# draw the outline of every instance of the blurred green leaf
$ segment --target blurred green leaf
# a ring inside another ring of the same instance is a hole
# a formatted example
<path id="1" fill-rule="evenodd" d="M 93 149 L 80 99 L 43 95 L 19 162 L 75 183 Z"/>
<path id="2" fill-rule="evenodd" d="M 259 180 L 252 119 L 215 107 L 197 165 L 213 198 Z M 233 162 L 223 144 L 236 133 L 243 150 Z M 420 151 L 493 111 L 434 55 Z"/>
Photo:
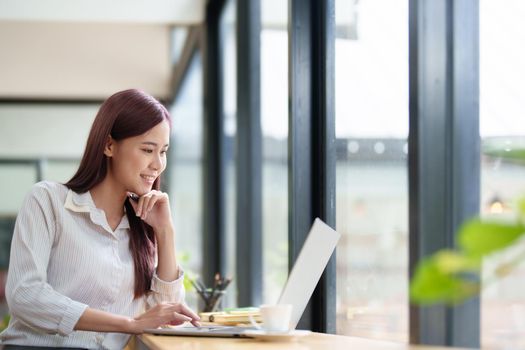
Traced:
<path id="1" fill-rule="evenodd" d="M 455 304 L 479 293 L 481 262 L 484 257 L 488 255 L 504 249 L 515 243 L 525 232 L 525 197 L 518 201 L 518 213 L 520 220 L 515 223 L 489 222 L 474 219 L 467 222 L 461 227 L 458 233 L 458 241 L 461 251 L 441 250 L 419 262 L 410 285 L 410 296 L 412 301 L 419 304 L 433 304 L 440 303 Z M 504 145 L 489 145 L 484 147 L 484 155 L 521 163 L 525 163 L 525 148 L 522 141 L 517 145 L 508 143 L 507 138 Z M 507 276 L 525 256 L 521 255 L 516 260 L 502 264 L 496 268 L 494 280 Z"/>
<path id="2" fill-rule="evenodd" d="M 182 263 L 188 263 L 190 259 L 190 255 L 189 253 L 185 251 L 182 251 L 177 254 L 177 259 Z"/>
<path id="3" fill-rule="evenodd" d="M 521 163 L 525 163 L 525 149 L 521 148 L 512 149 L 500 148 L 494 149 L 485 149 L 484 152 L 485 155 L 497 158 L 502 158 L 506 160 L 516 161 Z"/>
<path id="4" fill-rule="evenodd" d="M 8 323 L 9 325 L 10 316 L 9 314 L 8 314 L 4 316 L 2 322 L 0 324 L 0 331 L 3 331 L 6 327 L 7 329 Z"/>
<path id="5" fill-rule="evenodd" d="M 518 202 L 518 212 L 520 219 L 522 222 L 525 221 L 525 198 L 521 198 Z"/>
<path id="6" fill-rule="evenodd" d="M 464 249 L 467 254 L 474 257 L 481 257 L 512 245 L 517 239 L 525 233 L 525 227 L 520 223 L 511 224 L 496 222 L 484 222 L 478 219 L 473 219 L 462 226 L 459 232 L 458 239 L 460 247 Z"/>
<path id="7" fill-rule="evenodd" d="M 448 249 L 444 249 L 439 251 L 434 255 L 435 263 L 437 267 L 441 272 L 445 274 L 460 273 L 479 272 L 481 262 L 480 259 L 475 258 L 465 255 L 453 250 Z"/>
<path id="8" fill-rule="evenodd" d="M 478 219 L 473 219 L 463 225 L 458 234 L 459 245 L 462 250 L 443 249 L 424 259 L 418 264 L 410 285 L 410 296 L 412 301 L 421 305 L 438 303 L 455 304 L 477 294 L 480 289 L 480 274 L 482 258 L 487 255 L 506 248 L 512 244 L 525 233 L 525 227 L 520 223 L 484 222 Z M 510 264 L 501 267 L 497 272 L 498 277 L 506 275 L 513 269 L 514 265 Z"/>
<path id="9" fill-rule="evenodd" d="M 189 277 L 185 274 L 183 282 L 183 285 L 186 291 L 190 290 L 194 287 L 193 286 Z"/>
<path id="10" fill-rule="evenodd" d="M 412 301 L 421 304 L 432 304 L 439 303 L 454 304 L 462 301 L 476 294 L 479 290 L 479 283 L 475 280 L 462 277 L 458 274 L 448 273 L 444 271 L 440 268 L 440 259 L 436 259 L 436 255 L 422 260 L 418 265 L 410 286 L 410 296 Z"/>
<path id="11" fill-rule="evenodd" d="M 190 271 L 186 271 L 185 274 L 183 283 L 186 290 L 189 290 L 194 289 L 193 282 L 194 281 L 198 278 L 198 275 Z"/>
<path id="12" fill-rule="evenodd" d="M 189 269 L 185 268 L 183 283 L 185 290 L 189 290 L 193 289 L 193 285 L 191 281 L 195 279 L 196 278 L 195 274 L 191 271 Z M 190 254 L 186 251 L 182 251 L 178 252 L 177 257 L 178 261 L 183 265 L 187 265 L 189 263 L 190 259 Z"/>

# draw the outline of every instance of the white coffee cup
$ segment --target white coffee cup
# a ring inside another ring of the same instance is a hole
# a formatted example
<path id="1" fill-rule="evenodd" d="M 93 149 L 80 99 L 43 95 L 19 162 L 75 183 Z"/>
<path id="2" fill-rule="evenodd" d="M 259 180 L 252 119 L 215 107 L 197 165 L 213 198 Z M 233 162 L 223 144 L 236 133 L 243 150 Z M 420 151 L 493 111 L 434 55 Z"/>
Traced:
<path id="1" fill-rule="evenodd" d="M 262 329 L 267 332 L 288 332 L 290 329 L 290 325 L 292 310 L 292 304 L 284 304 L 270 305 L 266 304 L 260 306 L 260 313 L 262 321 Z"/>

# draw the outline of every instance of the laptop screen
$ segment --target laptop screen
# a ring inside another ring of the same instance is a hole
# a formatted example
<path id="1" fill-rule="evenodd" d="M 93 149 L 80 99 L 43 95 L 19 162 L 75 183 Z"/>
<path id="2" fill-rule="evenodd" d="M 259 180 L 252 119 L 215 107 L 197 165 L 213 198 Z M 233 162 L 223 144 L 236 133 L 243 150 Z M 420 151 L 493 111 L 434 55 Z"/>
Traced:
<path id="1" fill-rule="evenodd" d="M 278 302 L 280 304 L 292 304 L 293 306 L 290 329 L 295 329 L 318 282 L 335 248 L 340 237 L 338 233 L 318 218 L 317 217 L 295 262 Z"/>

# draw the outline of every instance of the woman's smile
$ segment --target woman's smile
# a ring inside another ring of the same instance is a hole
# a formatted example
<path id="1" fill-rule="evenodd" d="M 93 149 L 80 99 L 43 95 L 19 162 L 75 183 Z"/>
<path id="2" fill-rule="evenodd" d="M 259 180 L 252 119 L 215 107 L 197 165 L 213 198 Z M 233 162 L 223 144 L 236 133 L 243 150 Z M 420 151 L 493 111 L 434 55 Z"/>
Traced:
<path id="1" fill-rule="evenodd" d="M 157 176 L 141 174 L 140 176 L 149 184 L 153 184 L 155 180 L 157 177 Z"/>

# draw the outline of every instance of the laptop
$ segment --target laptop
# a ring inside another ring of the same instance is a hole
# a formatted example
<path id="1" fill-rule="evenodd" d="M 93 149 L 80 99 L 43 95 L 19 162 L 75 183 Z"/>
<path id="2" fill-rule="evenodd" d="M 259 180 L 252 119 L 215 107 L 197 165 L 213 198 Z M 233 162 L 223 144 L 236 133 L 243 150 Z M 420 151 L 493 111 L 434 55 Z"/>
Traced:
<path id="1" fill-rule="evenodd" d="M 298 256 L 278 301 L 278 304 L 289 304 L 293 305 L 291 320 L 290 329 L 295 329 L 320 278 L 340 238 L 340 234 L 331 228 L 318 218 L 316 217 L 303 246 Z M 196 327 L 187 325 L 175 327 L 151 329 L 145 329 L 145 333 L 165 335 L 223 337 L 250 337 L 250 334 L 244 334 L 248 330 L 253 330 L 253 327 L 224 326 L 224 325 Z"/>

